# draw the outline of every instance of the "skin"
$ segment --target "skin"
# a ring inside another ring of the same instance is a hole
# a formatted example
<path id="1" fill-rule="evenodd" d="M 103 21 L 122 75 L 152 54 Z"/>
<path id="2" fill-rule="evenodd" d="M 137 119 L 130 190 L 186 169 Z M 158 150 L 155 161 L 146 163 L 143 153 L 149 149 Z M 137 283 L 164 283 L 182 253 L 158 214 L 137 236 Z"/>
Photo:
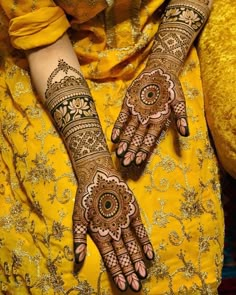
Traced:
<path id="1" fill-rule="evenodd" d="M 75 263 L 80 266 L 85 259 L 87 243 L 85 238 L 89 233 L 99 250 L 105 264 L 113 279 L 116 286 L 123 291 L 129 286 L 132 290 L 137 291 L 141 289 L 141 280 L 147 276 L 147 271 L 144 261 L 144 256 L 151 261 L 154 257 L 153 249 L 141 219 L 138 205 L 132 192 L 114 168 L 91 94 L 80 70 L 80 66 L 68 36 L 65 34 L 53 44 L 27 52 L 32 80 L 38 95 L 42 100 L 64 142 L 71 160 L 78 182 L 78 186 L 73 215 L 73 228 Z M 189 1 L 173 0 L 168 4 L 154 42 L 153 48 L 144 71 L 135 79 L 128 89 L 120 114 L 114 126 L 111 139 L 118 144 L 117 155 L 122 158 L 123 165 L 128 166 L 134 161 L 139 165 L 145 161 L 152 150 L 165 124 L 172 112 L 175 114 L 177 129 L 181 135 L 185 136 L 189 135 L 184 96 L 178 76 L 188 52 L 194 40 L 207 19 L 211 3 L 207 1 Z M 168 40 L 177 39 L 176 48 L 168 47 Z M 190 19 L 197 10 L 199 20 L 197 24 Z"/>
<path id="2" fill-rule="evenodd" d="M 134 80 L 128 89 L 119 115 L 114 125 L 111 137 L 112 141 L 117 144 L 117 156 L 120 157 L 123 165 L 128 166 L 133 162 L 139 165 L 146 161 L 148 157 L 154 148 L 163 129 L 173 112 L 178 133 L 182 136 L 188 136 L 189 132 L 184 94 L 178 76 L 183 66 L 191 45 L 199 33 L 208 18 L 212 1 L 196 0 L 171 0 L 163 14 L 161 23 L 154 40 L 153 47 L 146 66 L 139 76 Z"/>
<path id="3" fill-rule="evenodd" d="M 75 201 L 73 216 L 74 249 L 76 268 L 80 268 L 86 256 L 87 241 L 86 236 L 90 235 L 99 250 L 105 264 L 117 287 L 123 291 L 128 287 L 137 292 L 141 289 L 141 280 L 147 276 L 147 271 L 144 261 L 144 256 L 151 261 L 154 257 L 154 252 L 146 231 L 142 222 L 137 202 L 132 192 L 114 168 L 112 161 L 100 123 L 95 106 L 86 82 L 80 71 L 79 64 L 69 40 L 66 35 L 51 46 L 29 52 L 28 57 L 32 77 L 36 88 L 58 131 L 62 137 L 69 153 L 78 182 L 78 188 Z"/>

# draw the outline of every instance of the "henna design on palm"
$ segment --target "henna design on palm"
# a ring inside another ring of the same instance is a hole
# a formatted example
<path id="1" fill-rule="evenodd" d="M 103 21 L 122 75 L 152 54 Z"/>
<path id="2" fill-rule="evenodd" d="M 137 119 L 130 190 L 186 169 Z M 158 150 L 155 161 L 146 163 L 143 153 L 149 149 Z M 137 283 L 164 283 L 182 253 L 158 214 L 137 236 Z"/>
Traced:
<path id="1" fill-rule="evenodd" d="M 141 283 L 139 278 L 146 278 L 147 272 L 143 259 L 142 252 L 139 245 L 140 244 L 147 259 L 153 259 L 153 250 L 145 229 L 142 223 L 137 203 L 133 194 L 125 183 L 115 174 L 108 174 L 104 169 L 96 172 L 90 184 L 86 188 L 85 194 L 78 193 L 73 217 L 74 227 L 74 238 L 76 258 L 77 263 L 81 263 L 86 255 L 86 232 L 88 231 L 98 248 L 103 258 L 105 264 L 112 276 L 114 281 L 122 291 L 127 288 L 127 281 L 133 291 L 139 291 L 141 287 Z M 133 233 L 130 227 L 134 229 Z"/>
<path id="2" fill-rule="evenodd" d="M 114 143 L 119 143 L 117 149 L 117 155 L 123 158 L 123 166 L 129 166 L 133 160 L 138 165 L 145 161 L 152 150 L 155 146 L 156 142 L 172 112 L 175 114 L 177 128 L 179 133 L 183 136 L 188 136 L 189 133 L 188 128 L 184 95 L 179 80 L 174 74 L 167 71 L 164 67 L 159 65 L 159 68 L 146 68 L 133 82 L 128 89 L 122 107 L 120 114 L 114 125 L 111 138 Z"/>

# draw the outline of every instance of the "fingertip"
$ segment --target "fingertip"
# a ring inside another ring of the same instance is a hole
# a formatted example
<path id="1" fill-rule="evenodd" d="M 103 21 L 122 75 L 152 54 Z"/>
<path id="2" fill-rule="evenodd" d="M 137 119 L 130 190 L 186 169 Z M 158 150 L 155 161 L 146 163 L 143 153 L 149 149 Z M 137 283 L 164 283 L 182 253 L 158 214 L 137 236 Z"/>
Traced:
<path id="1" fill-rule="evenodd" d="M 119 142 L 120 132 L 121 134 L 120 129 L 117 128 L 113 128 L 111 136 L 111 141 L 114 143 L 118 143 Z"/>
<path id="2" fill-rule="evenodd" d="M 179 130 L 180 135 L 184 137 L 188 137 L 190 135 L 188 126 L 184 127 L 182 127 L 181 130 Z"/>
<path id="3" fill-rule="evenodd" d="M 148 260 L 154 260 L 155 256 L 155 254 L 152 246 L 149 242 L 149 244 L 147 244 L 143 246 L 143 250 L 145 255 Z"/>
<path id="4" fill-rule="evenodd" d="M 190 133 L 189 132 L 188 122 L 187 122 L 186 118 L 182 117 L 178 119 L 176 123 L 178 131 L 180 134 L 180 135 L 185 137 L 189 136 Z"/>
<path id="5" fill-rule="evenodd" d="M 117 148 L 116 151 L 117 158 L 118 157 L 123 157 L 127 150 L 128 146 L 129 145 L 125 142 L 120 142 L 120 143 Z"/>
<path id="6" fill-rule="evenodd" d="M 75 264 L 78 265 L 79 265 L 84 261 L 87 251 L 87 245 L 84 243 L 74 243 L 75 260 Z"/>
<path id="7" fill-rule="evenodd" d="M 122 274 L 121 274 L 117 275 L 117 276 L 113 278 L 115 284 L 118 288 L 119 290 L 123 292 L 127 290 L 128 286 L 128 284 L 125 278 Z"/>
<path id="8" fill-rule="evenodd" d="M 147 153 L 142 152 L 138 152 L 136 155 L 135 159 L 135 163 L 138 167 L 139 166 L 145 161 L 147 157 Z"/>
<path id="9" fill-rule="evenodd" d="M 145 279 L 147 276 L 147 270 L 145 266 L 144 261 L 140 260 L 142 261 L 139 261 L 134 264 L 135 268 L 135 270 L 137 274 L 140 279 Z"/>
<path id="10" fill-rule="evenodd" d="M 132 291 L 137 292 L 139 292 L 141 290 L 142 286 L 142 285 L 139 279 L 135 273 L 130 274 L 132 275 L 127 276 L 127 280 L 129 285 L 132 290 Z"/>
<path id="11" fill-rule="evenodd" d="M 133 161 L 134 161 L 135 157 L 135 153 L 134 153 L 130 151 L 129 151 L 125 153 L 124 158 L 122 162 L 122 164 L 125 168 L 126 167 L 130 166 Z"/>

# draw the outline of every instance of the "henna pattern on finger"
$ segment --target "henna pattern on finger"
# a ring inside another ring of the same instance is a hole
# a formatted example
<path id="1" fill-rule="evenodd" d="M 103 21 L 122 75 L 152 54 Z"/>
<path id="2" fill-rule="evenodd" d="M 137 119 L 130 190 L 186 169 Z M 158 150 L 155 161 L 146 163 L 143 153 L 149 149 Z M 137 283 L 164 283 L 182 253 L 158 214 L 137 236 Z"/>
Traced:
<path id="1" fill-rule="evenodd" d="M 115 143 L 119 141 L 120 136 L 121 132 L 124 128 L 125 127 L 125 123 L 128 121 L 129 115 L 128 110 L 127 112 L 123 111 L 121 111 L 114 125 L 114 127 L 112 131 L 111 140 Z"/>
<path id="2" fill-rule="evenodd" d="M 130 190 L 125 182 L 121 180 L 114 168 L 111 159 L 96 111 L 94 103 L 85 80 L 79 71 L 70 66 L 62 60 L 60 60 L 57 67 L 49 77 L 45 94 L 47 107 L 56 123 L 57 128 L 62 135 L 69 153 L 70 154 L 79 184 L 74 207 L 73 218 L 73 229 L 75 260 L 79 265 L 84 261 L 87 246 L 86 237 L 87 232 L 88 232 L 98 248 L 106 266 L 110 272 L 117 287 L 123 291 L 127 288 L 127 282 L 133 290 L 139 291 L 142 286 L 135 272 L 143 272 L 141 260 L 136 260 L 138 253 L 134 253 L 134 247 L 130 244 L 124 244 L 122 237 L 122 232 L 130 227 L 132 222 L 139 216 L 139 211 L 138 206 L 133 194 Z M 118 129 L 123 129 L 129 116 L 125 112 L 119 116 Z M 120 249 L 115 251 L 112 244 L 114 241 L 119 245 Z M 131 127 L 126 131 L 132 133 Z M 134 266 L 132 260 L 136 256 Z M 61 77 L 61 71 L 64 75 L 62 80 Z M 142 239 L 142 246 L 145 241 Z"/>
<path id="3" fill-rule="evenodd" d="M 149 239 L 147 232 L 141 220 L 141 217 L 139 216 L 132 221 L 132 227 L 133 227 L 143 249 L 145 255 L 147 259 L 151 260 L 154 259 L 154 251 Z"/>
<path id="4" fill-rule="evenodd" d="M 147 274 L 147 272 L 143 259 L 142 251 L 134 236 L 134 235 L 130 229 L 128 229 L 123 232 L 123 239 L 129 254 L 134 265 L 135 270 L 139 277 L 142 279 L 146 278 Z"/>

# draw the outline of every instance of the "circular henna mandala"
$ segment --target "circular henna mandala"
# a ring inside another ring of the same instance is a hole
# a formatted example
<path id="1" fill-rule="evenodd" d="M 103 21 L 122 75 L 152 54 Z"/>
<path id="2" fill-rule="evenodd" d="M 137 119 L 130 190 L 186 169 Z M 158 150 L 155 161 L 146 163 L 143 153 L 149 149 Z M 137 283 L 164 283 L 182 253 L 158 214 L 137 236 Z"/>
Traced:
<path id="1" fill-rule="evenodd" d="M 160 90 L 158 86 L 153 84 L 152 84 L 143 88 L 140 95 L 141 101 L 146 105 L 154 105 L 157 101 L 160 96 Z"/>
<path id="2" fill-rule="evenodd" d="M 88 186 L 88 192 L 83 198 L 82 204 L 85 210 L 85 217 L 90 225 L 90 231 L 99 233 L 102 236 L 110 235 L 114 240 L 119 240 L 121 235 L 121 229 L 129 227 L 130 221 L 130 217 L 135 215 L 136 209 L 134 196 L 125 183 L 121 181 L 117 176 L 107 176 L 104 172 L 98 171 L 94 178 L 93 183 Z"/>
<path id="3" fill-rule="evenodd" d="M 138 117 L 139 121 L 143 124 L 147 124 L 150 121 L 155 123 L 158 121 L 162 121 L 166 119 L 170 113 L 170 109 L 169 105 L 175 98 L 174 84 L 172 80 L 170 75 L 165 73 L 162 69 L 156 69 L 149 72 L 143 72 L 140 76 L 135 79 L 127 91 L 127 105 L 130 109 L 132 114 Z"/>
<path id="4" fill-rule="evenodd" d="M 109 218 L 115 216 L 119 209 L 119 201 L 115 194 L 111 193 L 103 193 L 99 198 L 99 210 L 102 216 L 106 218 Z"/>

